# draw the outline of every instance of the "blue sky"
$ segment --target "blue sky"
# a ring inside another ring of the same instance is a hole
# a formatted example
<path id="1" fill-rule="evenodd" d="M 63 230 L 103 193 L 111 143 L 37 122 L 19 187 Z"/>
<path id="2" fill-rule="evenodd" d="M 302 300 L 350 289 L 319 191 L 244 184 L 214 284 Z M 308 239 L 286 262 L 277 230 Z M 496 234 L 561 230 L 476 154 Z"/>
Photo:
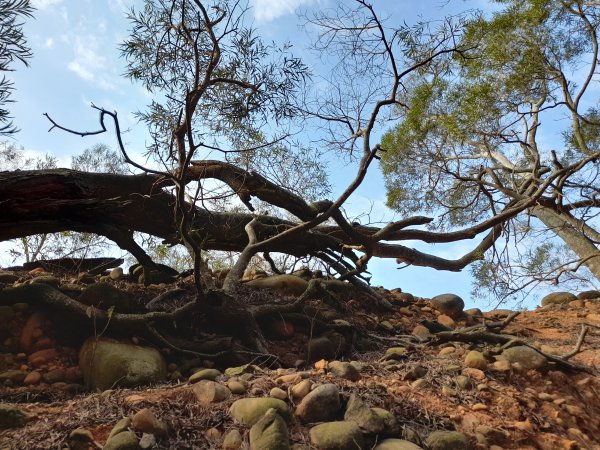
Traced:
<path id="1" fill-rule="evenodd" d="M 31 154 L 50 154 L 59 158 L 60 166 L 69 166 L 70 157 L 100 141 L 115 147 L 114 135 L 106 134 L 99 137 L 82 138 L 55 130 L 47 134 L 50 125 L 42 113 L 48 113 L 61 123 L 75 129 L 92 130 L 98 128 L 97 113 L 88 106 L 93 103 L 118 112 L 122 127 L 127 129 L 124 138 L 132 152 L 143 151 L 146 134 L 143 126 L 137 124 L 132 113 L 146 105 L 150 98 L 143 88 L 121 77 L 124 65 L 118 54 L 117 46 L 127 35 L 128 25 L 123 12 L 133 5 L 141 5 L 139 0 L 33 0 L 36 7 L 35 19 L 27 22 L 25 31 L 35 54 L 30 68 L 16 67 L 17 71 L 9 75 L 15 82 L 14 103 L 11 108 L 15 123 L 22 131 L 14 138 Z M 470 306 L 486 307 L 488 302 L 470 298 L 471 281 L 468 269 L 461 273 L 443 272 L 425 268 L 412 268 L 397 270 L 394 261 L 375 260 L 370 263 L 373 284 L 391 288 L 399 287 L 416 295 L 428 297 L 447 292 L 460 294 Z M 325 0 L 251 0 L 256 28 L 265 41 L 289 41 L 294 44 L 296 53 L 304 55 L 311 64 L 317 58 L 303 51 L 309 39 L 299 27 L 299 20 L 294 12 L 299 8 L 325 8 L 334 6 L 336 2 Z M 486 7 L 487 1 L 445 0 L 384 0 L 375 3 L 382 16 L 389 15 L 393 22 L 413 23 L 420 18 L 435 19 L 470 8 Z M 394 216 L 385 207 L 385 191 L 379 167 L 373 167 L 364 184 L 348 201 L 346 209 L 352 216 L 370 210 L 372 221 L 389 220 Z M 477 244 L 476 240 L 449 245 L 428 246 L 416 245 L 421 250 L 428 250 L 442 257 L 457 258 Z M 333 161 L 328 172 L 336 174 L 333 180 L 336 195 L 354 175 L 355 166 L 345 166 Z"/>

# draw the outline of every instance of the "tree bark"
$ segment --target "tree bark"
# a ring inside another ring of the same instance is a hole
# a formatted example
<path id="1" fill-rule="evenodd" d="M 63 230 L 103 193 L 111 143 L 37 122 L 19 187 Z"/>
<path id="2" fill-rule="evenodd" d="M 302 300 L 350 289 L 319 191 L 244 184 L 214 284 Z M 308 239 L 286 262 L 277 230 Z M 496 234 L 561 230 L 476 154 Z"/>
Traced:
<path id="1" fill-rule="evenodd" d="M 147 256 L 132 238 L 134 231 L 156 236 L 171 244 L 181 244 L 174 218 L 175 197 L 163 189 L 172 183 L 167 177 L 146 174 L 132 175 L 89 173 L 66 169 L 35 171 L 0 172 L 0 241 L 42 233 L 67 231 L 88 232 L 106 236 L 122 248 L 130 252 L 144 265 L 150 261 L 143 261 Z M 499 234 L 501 220 L 492 219 L 471 228 L 450 233 L 437 233 L 406 227 L 426 223 L 429 219 L 417 217 L 394 223 L 383 229 L 346 223 L 343 227 L 323 224 L 275 241 L 259 250 L 270 252 L 279 252 L 296 256 L 323 255 L 356 259 L 351 249 L 367 252 L 375 257 L 398 258 L 412 265 L 427 266 L 442 270 L 459 271 L 473 261 L 479 259 Z M 253 228 L 257 242 L 262 242 L 310 219 L 319 213 L 319 208 L 307 204 L 301 199 L 251 173 L 242 174 L 240 170 L 225 163 L 217 170 L 219 162 L 208 161 L 206 170 L 195 164 L 196 177 L 204 176 L 217 178 L 224 182 L 231 178 L 235 180 L 230 187 L 236 192 L 242 191 L 246 203 L 254 196 L 295 213 L 301 221 L 292 221 L 270 216 L 257 216 L 241 213 L 219 213 L 189 205 L 191 229 L 205 250 L 243 251 L 249 242 L 245 228 L 255 216 L 258 221 Z M 474 238 L 487 230 L 489 235 L 471 252 L 455 261 L 439 258 L 396 243 L 400 241 L 418 239 L 427 242 L 448 242 Z M 240 175 L 246 176 L 246 184 L 239 185 Z M 356 242 L 362 234 L 362 242 Z"/>
<path id="2" fill-rule="evenodd" d="M 582 229 L 577 229 L 571 224 L 569 218 L 548 207 L 541 206 L 537 206 L 531 209 L 531 214 L 539 219 L 547 228 L 553 232 L 579 257 L 582 262 L 590 271 L 596 279 L 600 280 L 600 252 L 594 242 L 586 236 Z"/>

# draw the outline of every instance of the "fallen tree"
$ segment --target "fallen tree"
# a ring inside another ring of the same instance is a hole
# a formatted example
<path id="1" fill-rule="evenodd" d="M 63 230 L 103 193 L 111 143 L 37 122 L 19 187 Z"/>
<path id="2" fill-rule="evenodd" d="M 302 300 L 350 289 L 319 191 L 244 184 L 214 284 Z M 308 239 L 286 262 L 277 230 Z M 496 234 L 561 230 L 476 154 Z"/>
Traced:
<path id="1" fill-rule="evenodd" d="M 148 126 L 153 141 L 147 150 L 159 161 L 159 169 L 137 163 L 123 143 L 117 113 L 99 107 L 100 129 L 84 132 L 71 129 L 48 116 L 53 128 L 84 136 L 107 132 L 105 121 L 112 121 L 123 159 L 142 173 L 132 175 L 82 172 L 64 169 L 0 172 L 0 240 L 68 230 L 103 235 L 134 256 L 144 267 L 146 283 L 159 268 L 133 237 L 136 231 L 160 238 L 170 245 L 185 245 L 194 257 L 195 298 L 185 309 L 165 315 L 99 313 L 93 316 L 116 330 L 141 330 L 160 344 L 171 342 L 162 335 L 166 324 L 189 319 L 188 313 L 203 314 L 205 321 L 238 335 L 252 352 L 269 353 L 256 318 L 282 311 L 267 303 L 250 309 L 237 295 L 244 272 L 254 255 L 277 253 L 318 258 L 338 280 L 311 282 L 300 300 L 312 292 L 338 297 L 342 280 L 354 285 L 353 296 L 364 295 L 380 307 L 390 307 L 362 278 L 372 257 L 393 258 L 407 265 L 429 266 L 441 270 L 459 271 L 482 256 L 501 235 L 504 221 L 535 205 L 540 195 L 564 171 L 556 170 L 524 199 L 513 199 L 488 218 L 459 230 L 440 233 L 423 228 L 434 219 L 421 216 L 408 217 L 380 227 L 357 224 L 344 217 L 343 207 L 385 149 L 371 140 L 385 113 L 402 103 L 403 80 L 439 59 L 460 57 L 465 50 L 454 45 L 461 28 L 450 21 L 440 30 L 399 28 L 389 35 L 370 4 L 358 0 L 355 8 L 342 7 L 333 17 L 318 16 L 314 22 L 322 27 L 325 46 L 338 46 L 336 53 L 357 70 L 341 74 L 349 78 L 348 93 L 341 91 L 342 79 L 335 73 L 325 95 L 316 91 L 314 102 L 306 101 L 308 72 L 301 60 L 263 45 L 244 24 L 245 9 L 238 2 L 173 0 L 169 2 L 146 1 L 143 13 L 131 12 L 132 32 L 122 47 L 127 63 L 127 74 L 163 100 L 154 100 L 141 118 Z M 267 138 L 263 130 L 293 119 L 328 129 L 327 145 L 350 156 L 357 164 L 356 176 L 335 200 L 308 201 L 291 187 L 249 169 L 243 158 L 250 160 L 258 153 L 267 154 L 285 143 L 292 147 L 289 128 Z M 211 289 L 203 252 L 220 249 L 240 253 L 223 282 L 223 292 Z M 472 250 L 452 261 L 403 245 L 408 241 L 443 243 L 479 238 Z M 215 183 L 223 188 L 220 195 L 237 196 L 249 212 L 211 210 L 208 193 Z M 61 308 L 80 318 L 88 309 L 52 291 L 39 292 L 48 306 Z M 0 302 L 10 302 L 29 293 L 27 286 L 0 291 Z M 255 210 L 255 199 L 281 213 L 271 215 Z M 302 306 L 296 301 L 283 309 L 291 313 Z M 223 155 L 223 161 L 207 159 L 214 151 Z M 360 80 L 362 89 L 352 85 Z"/>
<path id="2" fill-rule="evenodd" d="M 237 178 L 243 171 L 226 163 L 211 161 L 205 164 L 216 171 L 228 172 L 235 179 L 231 187 L 243 190 L 242 196 L 256 196 L 292 212 L 301 220 L 293 221 L 271 216 L 257 216 L 252 214 L 214 212 L 190 205 L 191 232 L 203 237 L 202 248 L 206 250 L 224 250 L 241 252 L 248 246 L 249 240 L 246 227 L 254 219 L 256 239 L 262 242 L 287 232 L 285 239 L 276 239 L 262 247 L 261 251 L 286 253 L 298 256 L 320 255 L 323 259 L 345 257 L 352 263 L 359 264 L 360 257 L 354 251 L 362 251 L 370 257 L 399 258 L 414 265 L 431 267 L 441 270 L 459 271 L 480 256 L 482 251 L 490 247 L 498 235 L 502 221 L 527 207 L 528 203 L 516 203 L 493 219 L 463 230 L 447 233 L 435 233 L 413 227 L 431 222 L 431 218 L 416 216 L 392 223 L 382 228 L 350 224 L 337 210 L 332 215 L 337 224 L 305 226 L 313 221 L 322 220 L 323 215 L 314 207 L 293 194 L 275 186 L 255 174 L 245 173 L 244 183 L 239 183 Z M 65 169 L 7 172 L 0 173 L 0 195 L 3 212 L 0 222 L 0 240 L 6 240 L 36 234 L 69 230 L 94 233 L 105 236 L 135 256 L 140 263 L 152 265 L 152 261 L 133 239 L 133 232 L 138 231 L 159 237 L 173 245 L 181 243 L 173 217 L 174 196 L 161 188 L 169 181 L 159 175 L 128 175 L 88 173 Z M 455 260 L 440 258 L 391 241 L 421 240 L 425 242 L 438 243 L 472 239 L 485 230 L 492 230 L 473 250 Z M 346 270 L 340 268 L 340 275 L 344 275 L 350 267 L 349 263 L 339 262 Z M 207 170 L 203 176 L 215 176 Z"/>

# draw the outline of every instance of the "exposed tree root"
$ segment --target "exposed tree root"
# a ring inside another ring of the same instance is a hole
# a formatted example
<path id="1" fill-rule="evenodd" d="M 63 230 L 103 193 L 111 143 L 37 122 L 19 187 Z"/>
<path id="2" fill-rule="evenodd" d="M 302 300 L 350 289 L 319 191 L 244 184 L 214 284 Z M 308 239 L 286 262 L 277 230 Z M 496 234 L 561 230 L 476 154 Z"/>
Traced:
<path id="1" fill-rule="evenodd" d="M 508 348 L 517 345 L 521 345 L 529 347 L 542 355 L 549 361 L 555 363 L 557 367 L 563 370 L 593 373 L 593 368 L 568 361 L 572 356 L 581 351 L 581 347 L 585 334 L 580 335 L 576 348 L 576 353 L 570 352 L 563 356 L 558 356 L 543 352 L 531 344 L 515 336 L 507 334 L 502 334 L 487 330 L 494 329 L 499 330 L 503 328 L 519 314 L 510 315 L 505 321 L 479 325 L 452 331 L 445 331 L 434 334 L 434 335 L 427 344 L 428 346 L 439 345 L 443 343 L 455 341 L 472 343 L 477 342 L 485 342 L 495 344 L 500 344 L 504 348 Z"/>
<path id="2" fill-rule="evenodd" d="M 255 320 L 250 312 L 236 300 L 219 291 L 209 291 L 207 298 L 211 300 L 201 305 L 195 302 L 191 302 L 171 312 L 154 311 L 135 314 L 111 313 L 107 311 L 82 304 L 49 285 L 43 284 L 30 284 L 17 287 L 6 287 L 0 290 L 0 305 L 10 305 L 18 303 L 34 301 L 44 305 L 54 312 L 59 312 L 70 322 L 83 324 L 89 323 L 91 335 L 97 330 L 104 330 L 111 334 L 137 335 L 153 343 L 202 358 L 211 359 L 222 356 L 226 353 L 246 354 L 255 357 L 273 358 L 266 347 L 266 343 Z M 171 329 L 174 323 L 184 322 L 197 313 L 203 314 L 210 323 L 222 325 L 224 331 L 240 338 L 249 349 L 243 350 L 229 350 L 212 354 L 197 352 L 169 343 L 158 330 Z"/>

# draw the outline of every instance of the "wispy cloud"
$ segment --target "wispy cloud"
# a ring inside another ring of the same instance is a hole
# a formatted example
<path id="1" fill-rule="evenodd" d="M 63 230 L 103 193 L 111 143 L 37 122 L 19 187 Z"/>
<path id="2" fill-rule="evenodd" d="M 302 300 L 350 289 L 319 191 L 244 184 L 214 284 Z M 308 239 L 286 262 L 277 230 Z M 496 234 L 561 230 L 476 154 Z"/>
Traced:
<path id="1" fill-rule="evenodd" d="M 303 5 L 307 5 L 315 2 L 315 0 L 252 0 L 251 2 L 253 7 L 254 15 L 257 21 L 262 22 L 268 22 L 284 15 L 293 13 L 299 7 Z"/>
<path id="2" fill-rule="evenodd" d="M 74 60 L 68 63 L 67 68 L 83 79 L 87 81 L 96 83 L 101 89 L 108 90 L 114 89 L 114 85 L 104 74 L 106 67 L 106 58 L 96 51 L 97 44 L 93 36 L 87 36 L 84 41 L 81 36 L 76 36 L 74 47 L 75 56 Z"/>
<path id="3" fill-rule="evenodd" d="M 68 64 L 68 69 L 75 73 L 81 78 L 87 81 L 94 81 L 94 74 L 79 62 L 77 61 L 73 61 Z"/>
<path id="4" fill-rule="evenodd" d="M 130 9 L 131 7 L 135 2 L 134 2 L 130 0 L 108 0 L 108 4 L 111 11 L 124 13 Z"/>
<path id="5" fill-rule="evenodd" d="M 64 0 L 32 0 L 31 4 L 36 8 L 41 10 L 49 8 L 62 2 Z"/>

